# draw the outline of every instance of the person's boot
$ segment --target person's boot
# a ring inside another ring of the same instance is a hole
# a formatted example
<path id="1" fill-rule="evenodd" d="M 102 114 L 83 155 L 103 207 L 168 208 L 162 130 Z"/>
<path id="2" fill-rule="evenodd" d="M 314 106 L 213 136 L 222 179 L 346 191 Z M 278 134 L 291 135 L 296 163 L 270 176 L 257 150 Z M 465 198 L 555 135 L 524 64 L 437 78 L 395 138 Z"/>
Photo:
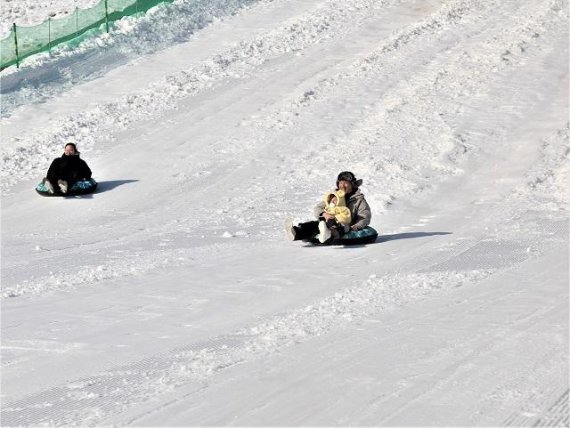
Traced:
<path id="1" fill-rule="evenodd" d="M 325 243 L 331 236 L 331 232 L 327 226 L 325 221 L 320 221 L 319 224 L 319 234 L 318 239 L 320 243 Z"/>
<path id="2" fill-rule="evenodd" d="M 292 220 L 288 217 L 285 221 L 285 230 L 288 238 L 292 241 L 294 241 L 296 237 L 297 231 L 295 227 L 294 225 L 293 227 Z"/>
<path id="3" fill-rule="evenodd" d="M 54 187 L 52 183 L 46 178 L 45 178 L 43 183 L 47 189 L 48 193 L 50 194 L 54 194 Z"/>
<path id="4" fill-rule="evenodd" d="M 62 193 L 67 193 L 68 189 L 68 185 L 67 181 L 63 180 L 58 180 L 58 185 Z"/>

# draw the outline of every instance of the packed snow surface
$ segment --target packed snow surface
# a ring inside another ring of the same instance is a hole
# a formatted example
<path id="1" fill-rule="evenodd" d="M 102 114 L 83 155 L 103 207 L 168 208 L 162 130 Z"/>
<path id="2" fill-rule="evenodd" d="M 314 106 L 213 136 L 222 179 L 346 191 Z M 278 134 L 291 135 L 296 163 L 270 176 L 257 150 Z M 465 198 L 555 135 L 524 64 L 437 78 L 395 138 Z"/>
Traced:
<path id="1" fill-rule="evenodd" d="M 569 180 L 568 65 L 568 2 L 564 0 L 211 0 L 179 1 L 157 7 L 141 19 L 123 19 L 107 34 L 92 37 L 75 47 L 61 46 L 2 71 L 2 184 L 2 425 L 35 426 L 320 425 L 569 426 L 568 184 Z M 382 234 L 375 244 L 357 247 L 315 247 L 285 240 L 284 219 L 311 220 L 312 207 L 346 169 L 364 180 L 362 190 L 373 210 L 372 225 Z M 95 194 L 74 198 L 43 198 L 33 190 L 66 142 L 75 142 L 100 184 Z M 36 19 L 23 0 L 9 0 L 1 21 Z M 72 6 L 58 2 L 61 14 Z"/>

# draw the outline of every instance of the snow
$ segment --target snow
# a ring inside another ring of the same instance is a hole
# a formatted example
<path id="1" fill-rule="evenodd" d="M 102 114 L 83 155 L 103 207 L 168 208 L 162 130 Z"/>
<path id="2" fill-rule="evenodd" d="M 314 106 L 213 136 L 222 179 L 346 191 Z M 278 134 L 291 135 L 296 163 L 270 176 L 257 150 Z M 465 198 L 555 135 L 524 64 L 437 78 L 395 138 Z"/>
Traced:
<path id="1" fill-rule="evenodd" d="M 0 35 L 3 39 L 11 29 L 14 22 L 19 26 L 31 26 L 40 24 L 49 18 L 56 19 L 62 18 L 75 11 L 76 8 L 85 9 L 92 7 L 100 1 L 96 0 L 40 0 L 36 1 L 16 0 L 3 0 L 3 4 L 0 10 Z"/>
<path id="2" fill-rule="evenodd" d="M 215 0 L 161 5 L 140 19 L 123 19 L 109 33 L 89 38 L 77 47 L 58 47 L 51 54 L 32 57 L 0 74 L 2 98 L 2 294 L 2 425 L 86 425 L 187 426 L 191 425 L 496 426 L 569 426 L 568 182 L 569 178 L 568 63 L 568 2 L 563 0 L 509 1 L 439 0 Z M 311 220 L 312 207 L 344 169 L 365 180 L 362 189 L 373 210 L 372 225 L 382 234 L 374 245 L 353 247 L 314 247 L 284 239 L 283 219 Z M 66 142 L 75 142 L 100 185 L 95 194 L 79 198 L 41 198 L 32 190 Z M 14 19 L 31 22 L 52 5 L 13 0 L 2 10 L 2 26 Z M 61 1 L 49 11 L 65 13 L 72 5 Z"/>

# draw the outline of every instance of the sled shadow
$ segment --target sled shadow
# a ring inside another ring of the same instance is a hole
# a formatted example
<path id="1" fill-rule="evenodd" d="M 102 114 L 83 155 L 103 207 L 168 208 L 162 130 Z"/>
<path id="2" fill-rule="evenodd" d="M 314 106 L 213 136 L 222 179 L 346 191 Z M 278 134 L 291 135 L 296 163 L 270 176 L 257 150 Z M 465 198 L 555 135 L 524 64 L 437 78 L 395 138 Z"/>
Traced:
<path id="1" fill-rule="evenodd" d="M 115 189 L 115 188 L 125 184 L 134 183 L 132 182 L 137 182 L 140 180 L 113 180 L 111 181 L 104 181 L 98 182 L 96 191 L 93 193 L 101 193 Z"/>
<path id="2" fill-rule="evenodd" d="M 380 235 L 374 243 L 379 243 L 396 240 L 404 239 L 419 238 L 433 236 L 444 235 L 448 235 L 453 233 L 451 232 L 410 232 L 406 233 L 402 233 L 389 235 Z"/>
<path id="3" fill-rule="evenodd" d="M 404 233 L 388 235 L 381 235 L 373 242 L 353 244 L 341 244 L 325 245 L 313 244 L 306 242 L 305 243 L 304 247 L 330 247 L 339 249 L 354 248 L 361 248 L 366 247 L 372 245 L 394 240 L 426 237 L 430 236 L 447 235 L 452 234 L 452 232 L 411 232 L 407 233 Z"/>

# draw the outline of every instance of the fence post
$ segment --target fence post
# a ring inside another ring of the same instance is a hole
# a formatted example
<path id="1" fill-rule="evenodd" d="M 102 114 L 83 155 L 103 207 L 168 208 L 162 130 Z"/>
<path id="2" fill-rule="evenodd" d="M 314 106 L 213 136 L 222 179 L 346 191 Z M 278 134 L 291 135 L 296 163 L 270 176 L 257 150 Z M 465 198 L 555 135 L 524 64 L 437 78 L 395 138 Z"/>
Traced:
<path id="1" fill-rule="evenodd" d="M 79 9 L 77 6 L 75 12 L 76 16 L 76 20 L 75 20 L 76 25 L 76 29 L 75 36 L 77 36 L 78 30 L 79 32 L 78 23 L 78 13 Z"/>
<path id="2" fill-rule="evenodd" d="M 48 17 L 48 49 L 51 54 L 51 17 Z"/>
<path id="3" fill-rule="evenodd" d="M 105 16 L 106 32 L 109 33 L 109 25 L 108 8 L 108 0 L 105 0 Z"/>
<path id="4" fill-rule="evenodd" d="M 14 22 L 13 24 L 14 40 L 15 45 L 16 63 L 18 69 L 19 67 L 19 56 L 18 43 L 17 36 L 16 25 Z"/>

